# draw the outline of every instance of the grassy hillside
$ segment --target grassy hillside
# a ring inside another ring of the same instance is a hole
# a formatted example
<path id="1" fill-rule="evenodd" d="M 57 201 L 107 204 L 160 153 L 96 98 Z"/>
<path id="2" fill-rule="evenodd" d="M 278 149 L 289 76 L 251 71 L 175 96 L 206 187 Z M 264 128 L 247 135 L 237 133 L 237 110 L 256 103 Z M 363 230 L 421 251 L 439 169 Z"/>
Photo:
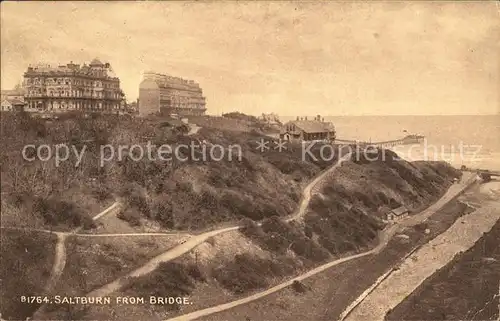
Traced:
<path id="1" fill-rule="evenodd" d="M 427 242 L 446 230 L 460 216 L 471 211 L 465 204 L 456 201 L 452 201 L 434 214 L 425 226 L 419 226 L 407 228 L 402 232 L 406 237 L 394 237 L 379 254 L 367 256 L 339 264 L 302 281 L 300 286 L 291 286 L 250 303 L 202 318 L 200 320 L 224 321 L 255 320 L 337 320 L 344 309 L 383 274 L 396 264 L 400 263 L 403 256 L 416 246 Z M 192 293 L 192 299 L 195 303 L 193 310 L 200 309 L 202 305 L 210 306 L 214 304 L 213 296 L 218 298 L 218 303 L 233 299 L 230 295 L 223 297 L 215 291 L 210 292 L 213 301 L 209 301 L 205 294 L 207 287 L 202 285 L 199 291 Z M 430 229 L 430 233 L 425 233 L 426 228 Z"/>
<path id="2" fill-rule="evenodd" d="M 418 211 L 427 206 L 443 194 L 446 189 L 460 173 L 443 163 L 398 163 L 391 157 L 395 154 L 386 151 L 388 157 L 383 160 L 362 164 L 356 160 L 341 167 L 331 176 L 313 199 L 305 218 L 296 222 L 287 222 L 281 217 L 276 215 L 264 218 L 260 227 L 250 217 L 242 221 L 243 227 L 238 231 L 215 236 L 192 252 L 170 263 L 175 265 L 165 265 L 150 274 L 131 280 L 122 292 L 113 294 L 118 296 L 139 293 L 156 293 L 161 289 L 160 293 L 175 293 L 190 296 L 195 304 L 188 306 L 153 307 L 147 310 L 137 306 L 120 308 L 117 318 L 125 320 L 129 314 L 136 318 L 161 319 L 161 315 L 181 313 L 237 298 L 273 285 L 327 261 L 354 253 L 365 251 L 375 245 L 378 232 L 386 225 L 382 218 L 386 210 L 404 204 L 414 211 Z M 109 314 L 113 307 L 100 307 L 87 311 L 86 318 L 92 319 Z M 187 271 L 193 269 L 193 275 L 178 275 L 174 273 L 180 265 Z M 464 209 L 452 208 L 453 212 L 459 213 Z M 398 259 L 400 253 L 396 251 L 393 258 Z M 423 230 L 416 234 L 424 235 Z"/>
<path id="3" fill-rule="evenodd" d="M 278 151 L 271 140 L 268 150 L 262 152 L 257 149 L 259 140 L 269 138 L 254 130 L 243 131 L 223 130 L 216 126 L 203 128 L 192 136 L 185 136 L 185 130 L 155 119 L 123 119 L 109 118 L 83 119 L 77 118 L 54 122 L 46 122 L 24 116 L 14 116 L 10 119 L 2 118 L 2 171 L 1 188 L 7 192 L 2 199 L 2 224 L 68 230 L 81 226 L 89 230 L 95 227 L 91 218 L 97 209 L 120 197 L 126 209 L 117 216 L 133 228 L 145 224 L 165 229 L 198 230 L 210 229 L 217 225 L 239 222 L 245 224 L 240 231 L 220 235 L 201 245 L 195 251 L 159 268 L 148 275 L 131 280 L 121 294 L 146 293 L 177 293 L 197 297 L 209 292 L 215 299 L 222 294 L 230 297 L 244 295 L 269 286 L 332 259 L 368 249 L 376 243 L 377 234 L 385 225 L 383 218 L 387 211 L 403 204 L 413 211 L 418 211 L 437 199 L 460 173 L 444 163 L 408 162 L 398 160 L 393 152 L 378 149 L 375 160 L 366 159 L 362 151 L 354 152 L 351 161 L 341 166 L 320 186 L 303 218 L 288 223 L 284 219 L 298 207 L 303 187 L 316 175 L 337 161 L 338 155 L 323 161 L 320 156 L 323 144 L 318 143 L 311 150 L 312 154 L 304 158 L 301 146 L 290 144 L 285 151 Z M 70 241 L 68 266 L 64 273 L 60 291 L 71 294 L 81 294 L 106 282 L 123 267 L 128 270 L 166 249 L 170 244 L 153 244 L 155 250 L 144 253 L 144 246 L 113 243 L 102 244 L 95 239 Z M 101 146 L 146 146 L 148 142 L 157 146 L 167 143 L 173 149 L 183 145 L 221 146 L 228 153 L 219 161 L 199 159 L 203 152 L 180 150 L 180 156 L 169 161 L 145 158 L 135 161 L 128 156 L 137 156 L 134 152 L 124 153 L 122 160 L 117 156 L 100 167 Z M 20 152 L 25 144 L 57 144 L 62 142 L 71 144 L 70 148 L 85 149 L 80 165 L 75 167 L 77 157 L 73 155 L 59 166 L 52 162 L 22 160 Z M 48 311 L 52 318 L 66 317 L 83 319 L 103 312 L 93 311 Z M 159 306 L 145 312 L 139 307 L 128 307 L 142 316 L 130 319 L 151 319 L 155 313 L 162 314 L 165 309 Z M 96 265 L 100 271 L 93 273 L 89 270 Z"/>
<path id="4" fill-rule="evenodd" d="M 302 160 L 300 148 L 279 152 L 273 149 L 263 153 L 256 150 L 258 140 L 265 139 L 263 135 L 253 132 L 222 131 L 214 128 L 204 128 L 195 135 L 187 137 L 173 127 L 158 120 L 120 120 L 113 118 L 81 119 L 77 118 L 54 122 L 48 122 L 26 116 L 2 116 L 2 172 L 1 187 L 6 193 L 2 201 L 2 224 L 12 226 L 49 227 L 66 230 L 81 226 L 88 228 L 94 227 L 90 217 L 118 197 L 122 197 L 130 207 L 120 217 L 135 226 L 145 219 L 157 222 L 165 229 L 203 229 L 222 222 L 236 221 L 246 217 L 257 220 L 275 215 L 284 216 L 295 208 L 299 199 L 302 185 L 336 159 L 315 162 L 311 159 Z M 168 144 L 173 150 L 182 145 L 200 144 L 206 141 L 210 146 L 219 145 L 224 151 L 222 160 L 203 159 L 201 147 L 196 147 L 193 153 L 179 148 L 179 155 L 170 161 L 157 158 L 157 149 L 153 148 L 154 159 L 143 158 L 136 161 L 132 160 L 137 154 L 123 152 L 120 160 L 117 147 L 140 145 L 146 150 L 148 142 L 157 146 Z M 55 150 L 55 144 L 67 143 L 72 155 L 57 166 L 53 159 L 45 162 L 23 160 L 21 153 L 25 144 L 49 144 Z M 101 149 L 108 144 L 115 149 L 115 157 L 100 167 Z M 72 152 L 74 147 L 79 153 L 84 149 L 83 157 L 76 168 L 77 156 Z M 318 154 L 319 146 L 313 150 Z"/>
<path id="5" fill-rule="evenodd" d="M 15 231 L 13 230 L 2 230 L 0 237 L 0 285 L 0 297 L 2 317 L 8 320 L 21 319 L 23 320 L 33 312 L 40 305 L 21 302 L 21 296 L 35 296 L 44 294 L 43 290 L 49 278 L 54 260 L 56 237 L 52 235 L 44 233 Z"/>

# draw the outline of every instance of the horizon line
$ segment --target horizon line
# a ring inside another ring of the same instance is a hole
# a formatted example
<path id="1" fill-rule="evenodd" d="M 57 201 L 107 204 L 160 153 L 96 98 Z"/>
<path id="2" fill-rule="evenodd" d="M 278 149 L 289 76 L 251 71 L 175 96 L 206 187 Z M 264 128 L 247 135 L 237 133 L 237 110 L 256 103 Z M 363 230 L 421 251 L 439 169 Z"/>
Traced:
<path id="1" fill-rule="evenodd" d="M 322 117 L 368 117 L 366 116 L 373 117 L 379 117 L 377 116 L 386 117 L 419 116 L 441 116 L 445 117 L 450 116 L 500 116 L 500 112 L 498 113 L 491 113 L 469 114 L 358 114 L 354 115 L 338 114 L 323 115 L 319 114 Z M 318 114 L 300 115 L 282 115 L 275 113 L 271 112 L 266 114 L 276 114 L 281 117 L 313 117 L 318 116 Z M 240 113 L 248 115 L 257 116 L 261 116 L 263 113 L 256 114 L 258 115 L 252 114 L 248 114 L 241 112 Z M 215 116 L 220 116 L 220 114 L 211 114 L 207 113 L 206 115 Z M 240 111 L 232 111 L 224 114 L 234 113 Z"/>

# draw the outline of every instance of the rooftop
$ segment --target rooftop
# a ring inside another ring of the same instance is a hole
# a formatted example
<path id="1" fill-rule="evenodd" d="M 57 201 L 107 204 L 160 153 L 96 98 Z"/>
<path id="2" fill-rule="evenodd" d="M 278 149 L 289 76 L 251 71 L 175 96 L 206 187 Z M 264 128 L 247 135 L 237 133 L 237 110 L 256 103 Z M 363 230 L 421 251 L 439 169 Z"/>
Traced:
<path id="1" fill-rule="evenodd" d="M 4 99 L 4 101 L 7 101 L 13 105 L 24 105 L 27 104 L 23 101 L 16 99 Z"/>
<path id="2" fill-rule="evenodd" d="M 325 122 L 316 120 L 294 120 L 296 121 L 291 121 L 287 124 L 293 124 L 298 128 L 303 131 L 307 133 L 329 132 L 333 131 L 335 129 L 333 124 L 329 122 Z"/>
<path id="3" fill-rule="evenodd" d="M 393 209 L 391 212 L 397 216 L 403 215 L 404 214 L 408 212 L 408 209 L 404 206 L 400 206 L 400 207 Z"/>

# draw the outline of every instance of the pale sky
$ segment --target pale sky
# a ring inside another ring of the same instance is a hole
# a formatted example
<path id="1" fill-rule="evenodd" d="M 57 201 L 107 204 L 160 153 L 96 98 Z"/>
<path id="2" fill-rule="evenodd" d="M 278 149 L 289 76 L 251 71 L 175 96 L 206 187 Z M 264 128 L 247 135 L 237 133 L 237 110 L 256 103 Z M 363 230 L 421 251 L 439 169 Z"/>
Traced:
<path id="1" fill-rule="evenodd" d="M 412 3 L 382 2 L 322 2 L 203 2 L 43 2 L 1 2 L 1 88 L 9 89 L 19 82 L 28 65 L 40 62 L 57 64 L 90 62 L 94 57 L 111 64 L 129 101 L 137 98 L 141 72 L 151 70 L 198 81 L 203 88 L 209 114 L 237 111 L 255 115 L 272 111 L 282 115 L 441 114 L 500 114 L 500 6 L 492 2 L 477 2 L 462 3 L 421 1 Z"/>

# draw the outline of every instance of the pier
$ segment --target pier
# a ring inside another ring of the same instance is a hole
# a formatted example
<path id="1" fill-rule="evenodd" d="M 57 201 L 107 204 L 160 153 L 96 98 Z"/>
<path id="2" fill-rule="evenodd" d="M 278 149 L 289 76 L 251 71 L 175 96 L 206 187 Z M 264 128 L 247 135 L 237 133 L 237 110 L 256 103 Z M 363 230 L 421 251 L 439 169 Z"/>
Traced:
<path id="1" fill-rule="evenodd" d="M 372 146 L 381 148 L 385 148 L 403 145 L 410 145 L 419 144 L 423 142 L 426 136 L 416 135 L 409 135 L 399 139 L 386 141 L 376 142 L 371 142 L 352 140 L 336 139 L 335 142 L 340 144 L 344 144 L 364 146 Z"/>

